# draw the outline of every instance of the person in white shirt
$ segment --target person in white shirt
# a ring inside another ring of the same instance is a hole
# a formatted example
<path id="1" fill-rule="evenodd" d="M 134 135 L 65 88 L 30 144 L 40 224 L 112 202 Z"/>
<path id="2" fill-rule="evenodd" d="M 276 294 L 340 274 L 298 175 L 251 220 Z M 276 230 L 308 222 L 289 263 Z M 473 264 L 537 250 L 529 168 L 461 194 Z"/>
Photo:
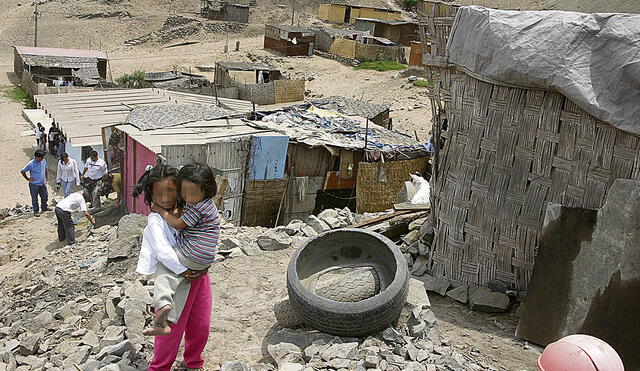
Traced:
<path id="1" fill-rule="evenodd" d="M 56 183 L 61 185 L 63 190 L 63 194 L 65 198 L 71 194 L 72 189 L 74 185 L 76 186 L 80 185 L 79 171 L 77 166 L 77 162 L 73 159 L 69 157 L 67 153 L 62 153 L 59 160 L 58 165 L 56 177 Z"/>
<path id="2" fill-rule="evenodd" d="M 87 160 L 81 176 L 81 179 L 91 199 L 91 206 L 94 210 L 100 207 L 100 197 L 97 191 L 100 187 L 97 187 L 99 182 L 101 181 L 104 175 L 108 174 L 107 164 L 104 160 L 99 158 L 96 150 L 90 152 L 90 156 Z"/>
<path id="3" fill-rule="evenodd" d="M 76 243 L 75 238 L 75 226 L 73 222 L 71 214 L 79 210 L 83 212 L 88 221 L 93 225 L 95 225 L 95 219 L 88 213 L 86 204 L 83 196 L 79 193 L 73 193 L 61 201 L 56 205 L 55 212 L 57 219 L 58 227 L 57 229 L 59 242 L 67 241 L 68 245 L 73 245 Z"/>

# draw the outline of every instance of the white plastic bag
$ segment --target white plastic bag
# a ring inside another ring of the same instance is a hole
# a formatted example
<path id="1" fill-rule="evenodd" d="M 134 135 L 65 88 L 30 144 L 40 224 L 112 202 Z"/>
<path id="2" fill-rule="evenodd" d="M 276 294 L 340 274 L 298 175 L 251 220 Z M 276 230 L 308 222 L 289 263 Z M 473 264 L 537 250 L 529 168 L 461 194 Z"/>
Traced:
<path id="1" fill-rule="evenodd" d="M 413 183 L 416 189 L 416 193 L 411 199 L 411 204 L 430 204 L 430 186 L 428 182 L 422 177 L 418 175 L 410 174 Z"/>

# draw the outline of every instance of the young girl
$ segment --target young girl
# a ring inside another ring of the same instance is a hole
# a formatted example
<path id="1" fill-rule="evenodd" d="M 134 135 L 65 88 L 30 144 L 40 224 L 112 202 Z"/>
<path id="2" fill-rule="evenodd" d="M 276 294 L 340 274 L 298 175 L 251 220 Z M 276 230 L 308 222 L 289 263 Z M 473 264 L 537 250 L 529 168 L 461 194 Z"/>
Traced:
<path id="1" fill-rule="evenodd" d="M 202 354 L 209 336 L 211 312 L 211 284 L 206 270 L 200 271 L 189 270 L 181 264 L 174 249 L 176 243 L 174 235 L 176 231 L 157 213 L 151 213 L 148 217 L 148 224 L 144 231 L 142 245 L 137 270 L 141 274 L 157 274 L 170 269 L 173 274 L 180 274 L 192 283 L 185 285 L 187 296 L 183 311 L 176 323 L 171 326 L 171 333 L 167 336 L 156 336 L 154 343 L 154 355 L 149 367 L 149 371 L 170 371 L 177 355 L 184 335 L 185 340 L 184 363 L 186 367 L 193 369 L 201 368 L 204 362 Z M 145 203 L 150 207 L 154 204 L 166 210 L 175 210 L 178 199 L 177 173 L 175 168 L 167 166 L 148 166 L 133 191 L 135 198 L 143 194 Z"/>
<path id="2" fill-rule="evenodd" d="M 182 198 L 186 204 L 180 217 L 156 202 L 151 210 L 161 215 L 171 227 L 178 229 L 176 253 L 181 264 L 190 269 L 198 271 L 208 269 L 215 259 L 220 229 L 220 219 L 213 199 L 217 191 L 215 179 L 212 169 L 205 164 L 195 163 L 182 167 L 177 176 Z M 184 303 L 184 286 L 186 282 L 184 278 L 174 272 L 165 271 L 156 275 L 154 286 L 154 300 L 156 308 L 156 314 L 152 327 L 143 331 L 144 335 L 165 335 L 172 332 L 168 322 L 175 323 L 180 316 Z"/>

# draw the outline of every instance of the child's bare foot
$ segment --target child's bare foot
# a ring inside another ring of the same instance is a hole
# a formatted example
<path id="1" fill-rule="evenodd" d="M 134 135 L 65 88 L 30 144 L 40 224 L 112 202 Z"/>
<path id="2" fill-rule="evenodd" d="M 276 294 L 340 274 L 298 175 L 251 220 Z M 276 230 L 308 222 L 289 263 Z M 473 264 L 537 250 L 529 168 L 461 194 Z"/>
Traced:
<path id="1" fill-rule="evenodd" d="M 163 335 L 167 335 L 171 333 L 171 329 L 167 321 L 167 317 L 171 309 L 171 305 L 166 305 L 157 311 L 153 322 L 151 327 L 142 331 L 143 335 L 152 336 Z"/>

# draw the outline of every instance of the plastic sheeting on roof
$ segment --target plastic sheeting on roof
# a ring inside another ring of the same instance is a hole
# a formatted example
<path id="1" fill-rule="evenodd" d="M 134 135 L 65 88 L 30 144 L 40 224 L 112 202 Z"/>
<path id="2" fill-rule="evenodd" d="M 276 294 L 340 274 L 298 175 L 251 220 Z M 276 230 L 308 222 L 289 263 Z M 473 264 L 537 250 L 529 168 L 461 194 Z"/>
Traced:
<path id="1" fill-rule="evenodd" d="M 527 88 L 536 88 L 557 90 L 583 109 L 598 119 L 625 131 L 640 135 L 640 14 L 588 14 L 559 11 L 506 11 L 466 5 L 458 10 L 447 46 L 449 62 L 468 72 L 473 76 L 489 82 Z"/>

